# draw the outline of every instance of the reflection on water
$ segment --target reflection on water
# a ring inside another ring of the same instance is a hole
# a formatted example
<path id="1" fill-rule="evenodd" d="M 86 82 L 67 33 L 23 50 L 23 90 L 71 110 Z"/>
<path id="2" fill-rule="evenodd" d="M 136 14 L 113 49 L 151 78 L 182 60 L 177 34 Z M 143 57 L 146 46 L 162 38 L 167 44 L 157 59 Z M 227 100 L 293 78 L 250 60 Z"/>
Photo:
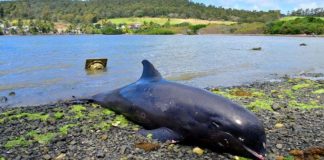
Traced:
<path id="1" fill-rule="evenodd" d="M 101 92 L 112 90 L 135 81 L 139 78 L 142 70 L 141 61 L 148 58 L 155 65 L 166 79 L 202 88 L 210 86 L 222 85 L 223 86 L 236 85 L 258 80 L 263 81 L 287 74 L 293 75 L 303 72 L 324 72 L 323 52 L 324 48 L 324 38 L 282 37 L 239 36 L 210 35 L 206 36 L 131 36 L 127 35 L 115 36 L 91 36 L 6 36 L 0 37 L 0 96 L 6 96 L 10 99 L 7 104 L 0 104 L 0 106 L 7 105 L 20 105 L 46 103 L 69 98 L 73 96 L 86 97 Z M 107 72 L 96 74 L 90 74 L 84 70 L 84 63 L 87 58 L 105 57 L 109 59 Z M 262 46 L 262 51 L 255 52 L 249 49 Z M 16 92 L 16 96 L 12 97 L 7 94 L 12 91 Z M 306 47 L 300 47 L 299 43 L 307 43 Z"/>
<path id="2" fill-rule="evenodd" d="M 5 70 L 0 70 L 0 76 L 4 76 L 8 74 L 16 74 L 32 72 L 43 70 L 58 69 L 62 69 L 67 68 L 72 66 L 68 64 L 62 64 L 60 65 L 42 66 L 31 66 L 28 68 L 12 68 Z M 37 65 L 37 63 L 34 64 Z M 1 66 L 1 62 L 0 64 Z"/>

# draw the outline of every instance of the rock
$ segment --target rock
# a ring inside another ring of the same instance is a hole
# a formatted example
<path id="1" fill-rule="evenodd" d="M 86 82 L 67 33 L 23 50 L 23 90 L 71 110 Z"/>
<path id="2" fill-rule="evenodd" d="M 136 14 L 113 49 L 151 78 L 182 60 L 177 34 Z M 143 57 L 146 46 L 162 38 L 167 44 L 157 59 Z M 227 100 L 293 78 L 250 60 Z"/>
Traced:
<path id="1" fill-rule="evenodd" d="M 16 94 L 16 93 L 12 91 L 13 92 L 11 92 L 7 95 L 11 96 L 15 96 Z"/>
<path id="2" fill-rule="evenodd" d="M 277 111 L 281 109 L 280 105 L 276 103 L 275 103 L 270 107 L 275 111 Z"/>
<path id="3" fill-rule="evenodd" d="M 200 156 L 201 155 L 204 153 L 204 150 L 198 147 L 194 147 L 196 148 L 193 148 L 193 153 L 194 153 Z"/>
<path id="4" fill-rule="evenodd" d="M 5 96 L 0 96 L 0 103 L 6 103 L 8 100 L 9 99 Z"/>
<path id="5" fill-rule="evenodd" d="M 281 144 L 276 144 L 276 148 L 281 149 L 283 148 L 283 145 Z"/>
<path id="6" fill-rule="evenodd" d="M 277 156 L 275 160 L 283 160 L 286 159 L 282 156 Z"/>
<path id="7" fill-rule="evenodd" d="M 160 145 L 159 144 L 149 143 L 143 142 L 139 142 L 141 143 L 136 143 L 135 146 L 137 148 L 143 149 L 145 151 L 152 151 L 156 150 L 160 148 Z"/>
<path id="8" fill-rule="evenodd" d="M 46 160 L 52 159 L 50 158 L 52 157 L 48 154 L 47 154 L 42 157 Z"/>
<path id="9" fill-rule="evenodd" d="M 277 125 L 276 123 L 274 127 L 278 129 L 281 128 L 285 127 L 283 126 L 285 125 L 281 123 L 277 123 Z"/>
<path id="10" fill-rule="evenodd" d="M 96 157 L 99 158 L 104 158 L 105 156 L 104 152 L 100 150 L 98 152 L 97 150 Z"/>
<path id="11" fill-rule="evenodd" d="M 106 134 L 105 134 L 101 136 L 101 140 L 105 141 L 106 140 L 108 139 L 108 135 Z"/>
<path id="12" fill-rule="evenodd" d="M 65 160 L 66 158 L 66 154 L 62 154 L 58 155 L 55 159 L 56 160 Z"/>

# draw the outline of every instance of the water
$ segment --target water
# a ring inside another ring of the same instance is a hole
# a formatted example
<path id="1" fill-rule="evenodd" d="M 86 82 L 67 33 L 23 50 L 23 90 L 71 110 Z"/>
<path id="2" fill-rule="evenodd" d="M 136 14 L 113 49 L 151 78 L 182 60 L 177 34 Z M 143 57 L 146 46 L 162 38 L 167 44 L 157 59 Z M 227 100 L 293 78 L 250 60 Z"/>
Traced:
<path id="1" fill-rule="evenodd" d="M 157 67 L 165 78 L 198 87 L 238 85 L 244 83 L 267 80 L 287 74 L 292 75 L 302 72 L 309 72 L 324 73 L 324 38 L 252 36 L 233 36 L 219 35 L 197 36 L 130 36 L 126 35 L 116 36 L 91 35 L 87 36 L 0 36 L 0 96 L 6 96 L 10 99 L 7 103 L 0 103 L 1 107 L 8 106 L 33 105 L 54 102 L 61 99 L 69 99 L 73 96 L 80 97 L 86 97 L 98 93 L 111 90 L 133 82 L 139 78 L 142 70 L 141 60 L 148 59 Z M 88 74 L 84 69 L 85 59 L 90 58 L 101 58 L 108 57 L 108 71 L 102 74 Z M 251 51 L 252 47 L 262 47 L 262 51 Z M 12 91 L 16 92 L 16 96 L 7 96 Z M 300 47 L 299 43 L 307 43 L 306 47 Z"/>

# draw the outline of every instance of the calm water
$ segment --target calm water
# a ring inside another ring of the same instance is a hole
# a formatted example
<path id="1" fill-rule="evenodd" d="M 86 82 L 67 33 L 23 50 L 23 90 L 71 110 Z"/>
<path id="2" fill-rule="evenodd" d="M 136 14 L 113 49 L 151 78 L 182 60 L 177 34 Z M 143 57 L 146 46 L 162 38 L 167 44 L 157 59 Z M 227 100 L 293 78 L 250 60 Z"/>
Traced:
<path id="1" fill-rule="evenodd" d="M 0 103 L 0 106 L 32 105 L 53 102 L 60 99 L 68 99 L 73 96 L 80 97 L 86 97 L 93 94 L 114 89 L 139 79 L 142 69 L 141 60 L 148 59 L 159 69 L 163 76 L 168 79 L 199 87 L 236 85 L 249 82 L 267 80 L 287 74 L 292 75 L 302 72 L 319 72 L 324 73 L 324 38 L 278 37 L 246 36 L 222 36 L 218 35 L 202 36 L 130 36 L 124 35 L 120 36 L 0 36 L 0 96 L 7 96 L 9 99 L 8 103 Z M 100 58 L 109 57 L 108 72 L 90 76 L 84 69 L 85 58 Z M 250 51 L 254 47 L 262 47 L 263 51 Z M 12 97 L 7 95 L 12 91 L 16 92 L 16 96 Z M 299 43 L 306 43 L 307 47 L 300 47 Z"/>

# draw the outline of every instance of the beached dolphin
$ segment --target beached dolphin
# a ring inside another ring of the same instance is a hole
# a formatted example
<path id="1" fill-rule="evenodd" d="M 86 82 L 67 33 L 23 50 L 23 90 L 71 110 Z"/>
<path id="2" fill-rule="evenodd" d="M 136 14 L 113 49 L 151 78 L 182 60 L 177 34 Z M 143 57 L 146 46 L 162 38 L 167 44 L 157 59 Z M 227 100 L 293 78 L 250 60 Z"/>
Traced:
<path id="1" fill-rule="evenodd" d="M 153 138 L 161 141 L 172 140 L 179 142 L 187 142 L 202 145 L 218 152 L 225 152 L 241 156 L 262 160 L 266 151 L 265 147 L 266 139 L 264 128 L 262 124 L 254 114 L 237 104 L 227 99 L 203 89 L 196 88 L 172 82 L 165 80 L 149 61 L 143 59 L 143 72 L 141 78 L 136 82 L 116 90 L 106 93 L 96 95 L 92 98 L 94 102 L 99 104 L 125 116 L 130 120 L 142 126 L 146 129 L 138 132 L 145 136 L 151 133 Z"/>

